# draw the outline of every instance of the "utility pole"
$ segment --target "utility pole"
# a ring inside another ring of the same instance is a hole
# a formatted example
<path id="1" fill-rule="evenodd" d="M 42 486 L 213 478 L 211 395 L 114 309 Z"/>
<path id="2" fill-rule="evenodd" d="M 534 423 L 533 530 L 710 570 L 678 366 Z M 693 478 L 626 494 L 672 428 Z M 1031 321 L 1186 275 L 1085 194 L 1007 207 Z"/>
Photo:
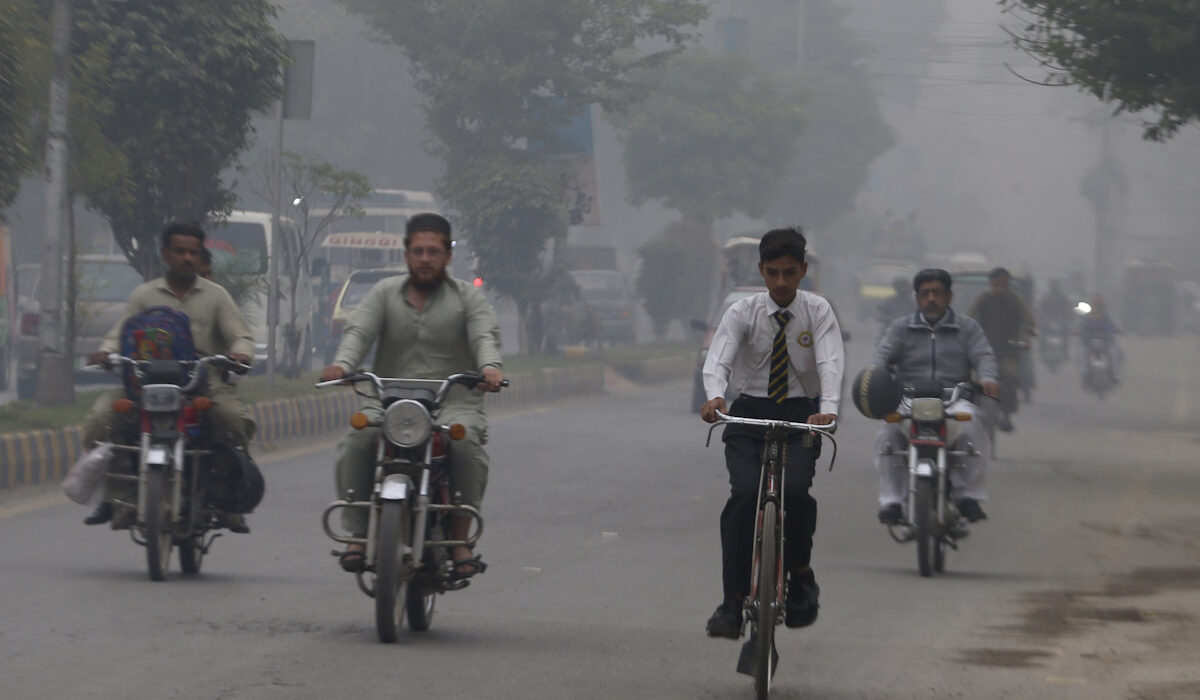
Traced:
<path id="1" fill-rule="evenodd" d="M 64 404 L 73 398 L 73 358 L 65 353 L 63 330 L 63 232 L 66 220 L 69 157 L 67 140 L 68 122 L 68 87 L 70 67 L 71 0 L 54 0 L 52 19 L 53 72 L 49 100 L 49 120 L 45 155 L 46 177 L 42 267 L 40 287 L 39 350 L 37 384 L 37 401 L 46 405 Z"/>

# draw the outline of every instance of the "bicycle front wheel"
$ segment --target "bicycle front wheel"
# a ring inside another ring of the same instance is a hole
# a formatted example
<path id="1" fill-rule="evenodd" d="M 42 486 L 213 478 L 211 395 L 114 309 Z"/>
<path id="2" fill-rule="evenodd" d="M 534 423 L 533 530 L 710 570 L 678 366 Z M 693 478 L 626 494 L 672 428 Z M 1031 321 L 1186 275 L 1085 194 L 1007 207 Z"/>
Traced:
<path id="1" fill-rule="evenodd" d="M 779 556 L 777 550 L 778 534 L 777 529 L 778 515 L 776 503 L 768 501 L 763 507 L 761 535 L 759 543 L 759 575 L 757 597 L 755 680 L 756 695 L 759 700 L 764 700 L 768 697 L 773 673 L 773 641 L 776 618 L 776 600 Z"/>

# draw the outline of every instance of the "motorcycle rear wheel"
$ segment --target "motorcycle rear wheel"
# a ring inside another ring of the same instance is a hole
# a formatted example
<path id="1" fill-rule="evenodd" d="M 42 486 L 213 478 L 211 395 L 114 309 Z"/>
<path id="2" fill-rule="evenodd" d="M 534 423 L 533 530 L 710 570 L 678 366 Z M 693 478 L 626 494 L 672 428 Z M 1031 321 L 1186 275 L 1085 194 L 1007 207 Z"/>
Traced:
<path id="1" fill-rule="evenodd" d="M 923 577 L 931 576 L 933 568 L 934 535 L 932 531 L 933 499 L 934 484 L 931 478 L 918 478 L 916 485 L 914 511 L 912 517 L 916 532 L 917 553 L 919 573 Z"/>
<path id="2" fill-rule="evenodd" d="M 194 537 L 178 543 L 179 557 L 180 567 L 183 573 L 196 575 L 200 572 L 204 555 L 204 552 Z"/>
<path id="3" fill-rule="evenodd" d="M 382 643 L 395 643 L 403 624 L 406 607 L 408 579 L 405 563 L 406 551 L 411 535 L 411 507 L 408 501 L 389 501 L 382 504 L 375 567 L 376 578 L 374 588 L 375 611 L 377 634 Z"/>
<path id="4" fill-rule="evenodd" d="M 768 699 L 773 671 L 773 641 L 776 617 L 776 590 L 778 570 L 777 533 L 777 504 L 769 501 L 763 507 L 762 526 L 759 555 L 759 575 L 757 597 L 756 641 L 754 670 L 756 697 L 760 700 Z"/>
<path id="5" fill-rule="evenodd" d="M 172 537 L 168 513 L 168 505 L 165 500 L 166 486 L 166 473 L 160 469 L 153 469 L 146 474 L 145 519 L 145 531 L 148 572 L 151 580 L 162 581 L 168 568 L 172 544 Z"/>

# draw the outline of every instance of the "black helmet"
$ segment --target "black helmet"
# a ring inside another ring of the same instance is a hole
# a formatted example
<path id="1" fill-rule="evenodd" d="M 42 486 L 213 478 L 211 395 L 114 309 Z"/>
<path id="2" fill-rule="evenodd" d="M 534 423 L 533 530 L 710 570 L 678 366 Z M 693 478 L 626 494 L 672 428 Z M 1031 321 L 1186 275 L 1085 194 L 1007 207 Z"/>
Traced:
<path id="1" fill-rule="evenodd" d="M 872 419 L 882 419 L 888 414 L 894 412 L 901 402 L 902 394 L 900 383 L 889 373 L 885 367 L 876 366 L 866 368 L 859 372 L 854 379 L 851 389 L 854 404 L 865 417 Z"/>
<path id="2" fill-rule="evenodd" d="M 213 505 L 227 513 L 250 513 L 261 501 L 265 492 L 265 481 L 259 468 L 244 450 L 235 448 L 226 443 L 216 443 L 211 446 L 212 473 L 214 477 L 210 489 L 210 495 Z"/>

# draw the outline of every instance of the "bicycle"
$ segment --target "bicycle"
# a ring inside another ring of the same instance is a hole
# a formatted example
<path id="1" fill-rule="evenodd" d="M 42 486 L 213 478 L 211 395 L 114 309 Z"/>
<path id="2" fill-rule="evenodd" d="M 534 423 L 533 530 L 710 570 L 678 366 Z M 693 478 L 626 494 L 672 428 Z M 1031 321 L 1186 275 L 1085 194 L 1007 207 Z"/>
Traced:
<path id="1" fill-rule="evenodd" d="M 815 434 L 829 439 L 833 447 L 830 470 L 836 460 L 837 446 L 832 434 L 838 424 L 819 425 L 778 420 L 745 418 L 729 415 L 716 411 L 717 421 L 710 426 L 706 447 L 710 444 L 712 430 L 721 425 L 733 424 L 765 428 L 762 468 L 759 484 L 758 506 L 754 537 L 755 542 L 749 594 L 743 603 L 744 622 L 750 622 L 751 636 L 744 649 L 750 649 L 752 654 L 751 670 L 745 671 L 739 661 L 739 671 L 754 676 L 757 699 L 764 700 L 769 696 L 771 681 L 779 658 L 774 646 L 774 627 L 784 621 L 786 595 L 783 528 L 786 512 L 783 507 L 784 473 L 781 466 L 787 463 L 788 431 L 804 431 L 810 437 Z"/>

